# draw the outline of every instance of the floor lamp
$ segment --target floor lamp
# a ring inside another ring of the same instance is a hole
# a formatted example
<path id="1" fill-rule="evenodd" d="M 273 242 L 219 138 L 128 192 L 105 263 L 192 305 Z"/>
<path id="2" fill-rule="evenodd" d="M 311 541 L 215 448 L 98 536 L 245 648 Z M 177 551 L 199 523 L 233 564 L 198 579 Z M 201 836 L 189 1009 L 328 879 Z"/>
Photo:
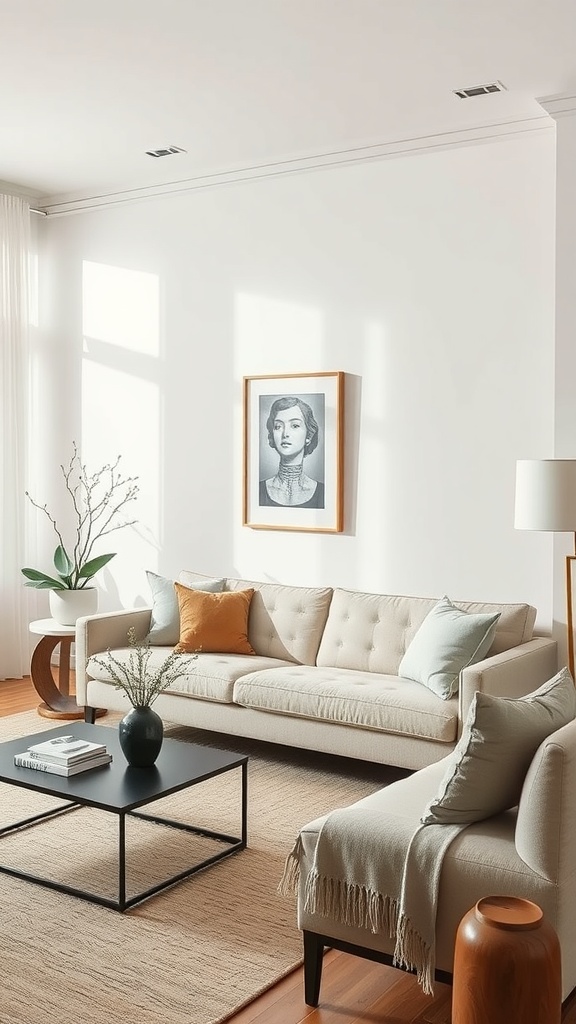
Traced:
<path id="1" fill-rule="evenodd" d="M 568 665 L 571 675 L 575 679 L 572 589 L 572 563 L 576 561 L 576 460 L 551 459 L 547 460 L 519 460 L 516 465 L 515 529 L 551 532 L 571 532 L 574 537 L 574 554 L 566 556 L 566 598 Z"/>

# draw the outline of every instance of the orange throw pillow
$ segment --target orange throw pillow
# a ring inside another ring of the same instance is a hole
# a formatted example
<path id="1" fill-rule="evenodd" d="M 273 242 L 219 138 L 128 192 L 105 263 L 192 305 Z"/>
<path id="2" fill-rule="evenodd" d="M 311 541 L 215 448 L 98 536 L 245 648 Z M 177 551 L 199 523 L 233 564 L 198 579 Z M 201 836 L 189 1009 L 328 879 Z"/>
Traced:
<path id="1" fill-rule="evenodd" d="M 254 589 L 216 593 L 210 593 L 192 590 L 176 582 L 175 587 L 178 600 L 180 616 L 180 639 L 174 651 L 184 653 L 192 653 L 196 651 L 207 653 L 246 654 L 255 654 L 247 635 L 248 619 L 250 604 Z"/>

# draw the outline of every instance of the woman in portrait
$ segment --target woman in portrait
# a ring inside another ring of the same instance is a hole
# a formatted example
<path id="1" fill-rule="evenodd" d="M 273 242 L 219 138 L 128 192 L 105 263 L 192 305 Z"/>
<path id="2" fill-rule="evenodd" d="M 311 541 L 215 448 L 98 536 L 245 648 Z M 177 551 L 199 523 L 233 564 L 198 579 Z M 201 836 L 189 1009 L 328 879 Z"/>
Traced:
<path id="1" fill-rule="evenodd" d="M 305 508 L 325 508 L 324 484 L 308 476 L 304 470 L 304 459 L 315 450 L 318 444 L 319 427 L 310 405 L 301 399 L 291 396 L 278 397 L 272 404 L 266 423 L 268 445 L 279 454 L 279 463 L 275 476 L 259 482 L 259 506 L 289 506 Z"/>

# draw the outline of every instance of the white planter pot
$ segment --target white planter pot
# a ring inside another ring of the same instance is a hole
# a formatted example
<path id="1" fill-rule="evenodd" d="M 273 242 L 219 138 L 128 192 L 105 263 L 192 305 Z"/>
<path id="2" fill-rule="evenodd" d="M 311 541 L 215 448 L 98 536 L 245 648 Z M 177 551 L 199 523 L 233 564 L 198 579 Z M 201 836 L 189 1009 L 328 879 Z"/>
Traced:
<path id="1" fill-rule="evenodd" d="M 49 605 L 52 618 L 62 625 L 74 625 L 79 617 L 90 615 L 96 613 L 98 606 L 98 592 L 96 588 L 86 588 L 78 590 L 50 590 L 49 595 Z"/>

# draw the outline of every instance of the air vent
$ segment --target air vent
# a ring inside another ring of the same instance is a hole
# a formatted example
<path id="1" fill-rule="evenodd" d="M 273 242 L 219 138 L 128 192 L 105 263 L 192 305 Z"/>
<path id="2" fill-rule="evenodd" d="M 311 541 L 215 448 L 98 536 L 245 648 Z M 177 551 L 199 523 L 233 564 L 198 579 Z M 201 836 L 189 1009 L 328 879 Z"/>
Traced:
<path id="1" fill-rule="evenodd" d="M 168 146 L 170 147 L 161 148 L 154 150 L 146 151 L 146 155 L 150 155 L 151 157 L 158 158 L 176 154 L 181 153 L 186 153 L 187 151 L 181 148 L 174 146 Z"/>
<path id="2" fill-rule="evenodd" d="M 490 84 L 477 86 L 458 90 L 454 90 L 454 94 L 458 97 L 462 99 L 485 95 L 505 91 L 506 87 L 499 81 Z"/>

